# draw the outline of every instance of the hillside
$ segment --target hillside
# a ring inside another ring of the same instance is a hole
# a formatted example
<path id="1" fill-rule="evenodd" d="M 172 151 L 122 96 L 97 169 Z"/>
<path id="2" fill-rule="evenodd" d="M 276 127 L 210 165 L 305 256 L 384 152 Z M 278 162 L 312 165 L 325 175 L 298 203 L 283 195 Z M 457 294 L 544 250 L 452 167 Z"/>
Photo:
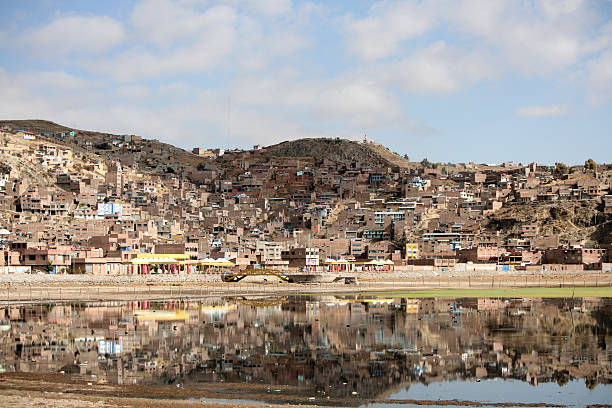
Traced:
<path id="1" fill-rule="evenodd" d="M 306 138 L 297 140 L 288 141 L 273 145 L 265 148 L 262 154 L 267 157 L 311 158 L 317 162 L 328 159 L 349 164 L 353 162 L 359 162 L 374 167 L 384 167 L 388 166 L 409 167 L 410 163 L 397 154 L 391 152 L 383 146 L 375 143 L 363 143 L 344 139 L 318 138 Z"/>
<path id="2" fill-rule="evenodd" d="M 43 140 L 27 141 L 15 136 L 9 135 L 3 135 L 0 145 L 0 171 L 5 174 L 10 174 L 12 178 L 18 179 L 24 186 L 54 187 L 56 180 L 56 168 L 54 165 L 46 166 L 42 164 L 42 160 L 34 154 L 20 155 L 18 152 L 28 151 L 30 149 L 41 150 L 42 145 L 54 145 L 60 147 L 61 145 Z M 97 162 L 97 156 L 93 154 L 84 154 L 77 157 L 71 157 L 69 164 L 66 164 L 63 170 L 74 171 L 78 171 L 84 176 L 88 177 L 92 176 L 92 172 L 85 169 L 86 165 L 92 162 Z"/>
<path id="3" fill-rule="evenodd" d="M 537 223 L 541 235 L 559 234 L 561 241 L 565 242 L 576 241 L 596 241 L 600 243 L 612 243 L 612 219 L 606 217 L 602 210 L 603 206 L 600 201 L 583 201 L 553 202 L 554 203 L 538 202 L 527 204 L 514 203 L 508 204 L 491 216 L 488 222 L 488 230 L 500 231 L 511 236 L 519 237 L 521 233 L 521 226 L 526 223 Z"/>
<path id="4" fill-rule="evenodd" d="M 133 159 L 143 167 L 155 167 L 159 165 L 176 164 L 180 170 L 188 170 L 197 166 L 203 159 L 189 151 L 155 140 L 142 139 L 137 149 L 133 149 L 131 157 L 126 157 L 125 151 L 112 145 L 113 140 L 119 138 L 119 135 L 95 131 L 70 128 L 47 120 L 0 120 L 0 126 L 7 126 L 11 128 L 28 131 L 39 134 L 50 133 L 68 133 L 73 130 L 77 133 L 74 137 L 66 136 L 63 140 L 51 139 L 55 143 L 67 146 L 77 150 L 90 152 L 111 160 L 117 160 L 123 162 L 127 159 Z"/>
<path id="5" fill-rule="evenodd" d="M 261 152 L 262 156 L 268 158 L 303 158 L 317 162 L 328 159 L 349 164 L 353 162 L 361 163 L 373 167 L 383 167 L 392 166 L 408 168 L 413 164 L 385 147 L 374 142 L 364 143 L 342 139 L 320 138 L 307 138 L 289 141 L 266 147 Z M 53 141 L 70 147 L 79 150 L 97 154 L 108 159 L 126 161 L 125 152 L 110 143 L 120 135 L 88 130 L 73 129 L 47 120 L 0 120 L 0 125 L 41 134 L 48 133 L 68 133 L 73 130 L 77 133 L 75 137 L 66 136 L 62 141 L 54 140 Z M 142 148 L 137 150 L 135 155 L 131 155 L 143 167 L 154 167 L 158 165 L 177 164 L 180 170 L 192 170 L 205 160 L 186 150 L 155 140 L 143 139 L 141 144 Z M 237 155 L 249 153 L 244 150 Z"/>
<path id="6" fill-rule="evenodd" d="M 34 133 L 57 132 L 68 132 L 74 129 L 60 125 L 50 121 L 44 120 L 0 120 L 0 126 L 7 126 L 16 129 L 24 130 L 29 131 Z M 98 132 L 91 132 L 94 133 L 100 133 Z"/>
<path id="7" fill-rule="evenodd" d="M 412 163 L 374 141 L 365 143 L 336 138 L 311 138 L 288 141 L 259 149 L 248 150 L 208 151 L 205 157 L 159 141 L 93 131 L 72 129 L 49 121 L 39 120 L 0 120 L 0 125 L 45 135 L 28 141 L 12 132 L 7 132 L 0 147 L 0 170 L 27 185 L 54 186 L 57 173 L 66 172 L 78 178 L 103 177 L 105 173 L 96 166 L 101 162 L 118 161 L 136 178 L 185 178 L 209 192 L 218 192 L 222 187 L 228 193 L 246 192 L 255 197 L 264 197 L 268 194 L 280 197 L 300 197 L 304 201 L 317 199 L 316 194 L 325 193 L 332 197 L 345 187 L 339 188 L 345 173 L 356 192 L 358 188 L 374 192 L 368 176 L 390 166 L 397 177 L 389 177 L 388 190 L 376 190 L 386 197 L 401 197 L 406 186 L 411 181 L 403 170 L 416 166 L 431 184 L 432 191 L 442 194 L 449 190 L 470 189 L 477 193 L 480 186 L 467 184 L 463 186 L 449 178 L 427 173 L 428 163 Z M 528 204 L 504 201 L 503 207 L 478 226 L 513 238 L 520 237 L 522 224 L 537 223 L 540 235 L 558 234 L 563 243 L 612 243 L 612 215 L 605 215 L 602 200 L 593 200 L 532 202 Z M 512 172 L 511 167 L 441 165 L 447 170 L 442 174 L 464 171 Z M 71 148 L 70 160 L 54 160 L 44 157 L 44 151 L 54 144 Z M 421 214 L 419 229 L 427 229 L 427 222 L 440 217 L 437 206 L 432 205 Z M 582 180 L 595 180 L 592 173 L 576 171 L 565 183 L 572 188 Z M 608 166 L 601 165 L 597 173 L 598 180 L 603 183 L 602 191 L 607 191 L 611 172 Z M 299 179 L 299 193 L 294 195 L 287 180 L 295 180 L 307 165 L 309 174 Z M 330 215 L 328 222 L 334 223 L 343 207 L 337 205 Z M 520 166 L 512 166 L 518 169 L 513 175 L 520 179 L 523 173 Z M 450 191 L 449 202 L 456 198 L 457 191 Z M 328 174 L 333 175 L 326 180 L 317 176 Z M 331 165 L 323 165 L 323 160 L 331 160 Z M 453 189 L 439 187 L 449 185 L 457 187 Z M 553 184 L 562 182 L 554 179 Z"/>

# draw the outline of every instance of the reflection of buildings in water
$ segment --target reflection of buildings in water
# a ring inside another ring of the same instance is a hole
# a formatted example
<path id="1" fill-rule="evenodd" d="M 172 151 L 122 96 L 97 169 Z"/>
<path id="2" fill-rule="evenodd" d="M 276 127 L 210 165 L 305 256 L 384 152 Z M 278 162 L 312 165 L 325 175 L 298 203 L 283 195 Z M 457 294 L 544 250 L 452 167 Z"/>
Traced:
<path id="1" fill-rule="evenodd" d="M 598 299 L 513 300 L 479 299 L 327 299 L 323 302 L 290 298 L 281 304 L 272 303 L 262 307 L 249 302 L 193 304 L 155 304 L 135 302 L 130 304 L 11 307 L 0 309 L 2 337 L 0 341 L 0 368 L 6 371 L 55 372 L 62 370 L 77 377 L 95 375 L 98 380 L 121 384 L 214 381 L 284 384 L 322 390 L 334 397 L 350 396 L 356 390 L 361 398 L 373 398 L 414 381 L 429 382 L 471 378 L 509 377 L 531 382 L 565 381 L 569 378 L 588 378 L 590 383 L 610 383 L 611 376 L 610 350 L 610 301 Z"/>

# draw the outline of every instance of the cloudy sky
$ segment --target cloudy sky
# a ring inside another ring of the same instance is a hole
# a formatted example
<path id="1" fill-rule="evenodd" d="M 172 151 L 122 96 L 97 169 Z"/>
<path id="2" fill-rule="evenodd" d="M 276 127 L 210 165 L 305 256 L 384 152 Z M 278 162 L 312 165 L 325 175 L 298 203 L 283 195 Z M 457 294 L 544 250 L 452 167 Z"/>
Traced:
<path id="1" fill-rule="evenodd" d="M 8 0 L 0 2 L 0 119 L 42 118 L 76 128 L 143 135 L 184 147 L 247 147 L 303 137 L 330 137 L 361 138 L 363 134 L 414 160 L 442 161 L 579 163 L 592 156 L 598 162 L 612 162 L 612 0 L 483 0 L 373 1 L 223 0 L 54 1 Z"/>

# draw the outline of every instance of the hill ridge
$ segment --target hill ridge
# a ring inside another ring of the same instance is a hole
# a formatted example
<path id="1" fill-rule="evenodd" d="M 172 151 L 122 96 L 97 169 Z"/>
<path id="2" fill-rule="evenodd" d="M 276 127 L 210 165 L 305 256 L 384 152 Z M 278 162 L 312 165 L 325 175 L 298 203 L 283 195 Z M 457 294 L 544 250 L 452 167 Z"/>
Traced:
<path id="1" fill-rule="evenodd" d="M 390 151 L 382 145 L 372 142 L 366 143 L 347 139 L 322 137 L 320 138 L 304 138 L 280 142 L 274 145 L 268 146 L 263 149 L 263 155 L 270 157 L 285 157 L 298 158 L 311 157 L 316 161 L 320 161 L 324 159 L 329 159 L 335 161 L 358 162 L 365 163 L 373 167 L 383 167 L 394 166 L 407 168 L 410 167 L 410 163 L 400 156 Z"/>
<path id="2" fill-rule="evenodd" d="M 330 159 L 337 162 L 359 162 L 372 167 L 394 167 L 409 168 L 411 163 L 381 144 L 371 141 L 366 143 L 347 139 L 323 137 L 317 138 L 312 137 L 292 140 L 287 140 L 262 148 L 262 154 L 267 157 L 294 158 L 311 158 L 315 161 Z M 110 143 L 109 138 L 115 138 L 121 136 L 116 134 L 73 128 L 58 124 L 52 121 L 40 119 L 29 119 L 25 120 L 0 120 L 0 126 L 8 126 L 14 129 L 24 130 L 42 134 L 75 131 L 79 134 L 74 139 L 68 138 L 59 142 L 71 146 L 78 146 L 84 141 L 90 141 L 92 145 Z M 190 151 L 155 139 L 143 139 L 144 142 L 153 144 L 155 148 L 167 151 L 160 159 L 167 160 L 169 155 L 176 155 L 181 162 L 193 166 L 205 160 Z M 108 158 L 118 160 L 119 158 L 113 156 L 112 150 L 96 150 L 95 153 Z M 142 157 L 142 164 L 146 166 L 160 162 L 154 157 Z M 247 154 L 250 150 L 238 150 L 237 154 Z"/>

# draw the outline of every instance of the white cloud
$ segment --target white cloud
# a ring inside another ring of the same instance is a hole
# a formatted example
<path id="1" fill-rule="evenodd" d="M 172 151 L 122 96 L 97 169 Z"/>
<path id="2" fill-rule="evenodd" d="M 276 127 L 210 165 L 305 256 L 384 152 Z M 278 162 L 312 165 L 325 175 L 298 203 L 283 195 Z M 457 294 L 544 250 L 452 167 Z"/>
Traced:
<path id="1" fill-rule="evenodd" d="M 294 31 L 277 31 L 270 34 L 265 41 L 267 44 L 267 51 L 276 56 L 286 56 L 294 54 L 298 50 L 302 49 L 311 44 L 311 40 L 300 34 Z"/>
<path id="2" fill-rule="evenodd" d="M 540 117 L 559 116 L 563 116 L 569 114 L 569 108 L 565 106 L 559 105 L 553 105 L 551 106 L 527 106 L 521 107 L 516 110 L 516 115 L 524 117 Z"/>
<path id="3" fill-rule="evenodd" d="M 280 15 L 285 14 L 291 11 L 292 7 L 292 0 L 256 0 L 258 1 L 249 2 L 248 6 L 255 11 L 268 16 L 276 16 Z"/>
<path id="4" fill-rule="evenodd" d="M 228 69 L 235 73 L 266 71 L 276 58 L 290 57 L 313 42 L 302 32 L 309 27 L 311 15 L 318 10 L 306 5 L 293 9 L 291 2 L 256 2 L 247 4 L 241 9 L 242 2 L 227 2 L 219 5 L 186 1 L 154 0 L 143 0 L 136 5 L 131 14 L 131 21 L 134 32 L 133 39 L 137 45 L 103 60 L 80 61 L 81 66 L 95 74 L 112 77 L 125 83 L 141 78 L 147 79 L 188 74 L 210 74 L 222 69 Z M 267 13 L 275 14 L 293 12 L 279 18 L 272 24 L 250 13 L 261 13 L 262 6 Z"/>
<path id="5" fill-rule="evenodd" d="M 150 87 L 129 85 L 113 88 L 97 85 L 93 87 L 88 86 L 89 82 L 66 74 L 63 83 L 73 82 L 67 87 L 60 83 L 55 87 L 51 82 L 45 90 L 28 81 L 37 74 L 15 75 L 0 69 L 0 86 L 3 90 L 3 96 L 0 100 L 0 110 L 7 119 L 47 119 L 70 127 L 116 133 L 133 133 L 150 138 L 157 138 L 184 148 L 198 145 L 213 146 L 247 146 L 255 142 L 268 144 L 292 138 L 321 136 L 325 130 L 305 125 L 290 114 L 284 114 L 275 109 L 262 109 L 257 105 L 241 103 L 226 104 L 227 96 L 223 91 L 196 88 L 182 83 L 174 83 L 157 87 Z M 71 88 L 78 97 L 71 97 L 72 93 L 65 93 Z"/>
<path id="6" fill-rule="evenodd" d="M 357 128 L 381 128 L 390 126 L 390 122 L 399 122 L 400 103 L 384 86 L 373 81 L 357 77 L 341 78 L 326 80 L 301 80 L 290 74 L 286 75 L 281 74 L 276 77 L 261 78 L 255 77 L 250 77 L 236 82 L 233 89 L 233 101 L 241 104 L 258 106 L 278 112 L 289 111 L 294 113 L 297 118 L 305 114 L 309 119 L 327 125 L 337 124 Z"/>
<path id="7" fill-rule="evenodd" d="M 123 100 L 133 101 L 142 103 L 147 99 L 151 97 L 151 91 L 150 87 L 144 85 L 132 84 L 128 84 L 126 85 L 121 85 L 116 88 L 116 95 Z"/>
<path id="8" fill-rule="evenodd" d="M 575 11 L 583 4 L 584 0 L 540 0 L 540 4 L 542 8 L 547 15 L 551 17 L 558 17 L 559 15 L 571 13 Z"/>
<path id="9" fill-rule="evenodd" d="M 349 18 L 346 22 L 344 28 L 344 35 L 350 51 L 365 59 L 376 59 L 392 55 L 398 51 L 402 42 L 416 37 L 422 34 L 431 27 L 430 17 L 419 4 L 408 2 L 381 2 L 373 6 L 368 17 L 360 19 Z"/>
<path id="10" fill-rule="evenodd" d="M 455 91 L 466 85 L 494 76 L 496 69 L 491 57 L 482 51 L 468 51 L 447 45 L 444 41 L 438 41 L 395 63 L 377 67 L 373 70 L 380 73 L 385 82 L 389 85 L 397 85 L 403 90 L 409 92 L 437 92 L 441 93 Z"/>
<path id="11" fill-rule="evenodd" d="M 196 42 L 201 36 L 210 36 L 212 31 L 228 23 L 233 23 L 236 14 L 234 8 L 223 5 L 214 6 L 204 9 L 198 8 L 193 4 L 168 0 L 143 0 L 135 5 L 131 15 L 131 23 L 138 40 L 147 43 L 153 43 L 163 48 L 167 48 L 179 42 L 188 43 Z"/>
<path id="12" fill-rule="evenodd" d="M 595 52 L 604 40 L 591 31 L 601 23 L 602 17 L 597 15 L 597 9 L 582 0 L 542 0 L 530 2 L 517 2 L 513 0 L 439 0 L 435 2 L 397 1 L 384 0 L 375 4 L 364 18 L 357 19 L 348 15 L 343 29 L 347 50 L 367 60 L 372 60 L 384 57 L 397 57 L 403 54 L 402 43 L 428 35 L 448 37 L 448 33 L 440 34 L 439 30 L 448 31 L 461 46 L 470 49 L 479 49 L 496 55 L 499 60 L 509 67 L 527 75 L 546 74 L 552 71 L 567 68 L 589 53 Z"/>
<path id="13" fill-rule="evenodd" d="M 590 39 L 588 34 L 598 19 L 589 7 L 580 7 L 582 2 L 571 0 L 566 1 L 518 2 L 511 0 L 490 1 L 484 0 L 463 0 L 449 3 L 445 19 L 462 35 L 472 36 L 484 46 L 489 46 L 498 53 L 500 59 L 506 62 L 510 68 L 518 69 L 522 74 L 546 74 L 552 71 L 568 67 L 577 62 L 588 50 L 587 45 Z"/>
<path id="14" fill-rule="evenodd" d="M 16 74 L 11 74 L 0 68 L 0 87 L 4 95 L 0 100 L 0 110 L 5 118 L 18 119 L 36 119 L 40 118 L 52 120 L 62 120 L 61 114 L 69 109 L 76 102 L 72 95 L 87 95 L 88 101 L 96 99 L 90 95 L 92 84 L 64 73 L 56 72 L 48 72 Z"/>
<path id="15" fill-rule="evenodd" d="M 33 52 L 46 55 L 51 54 L 55 55 L 72 53 L 93 54 L 105 51 L 121 43 L 127 35 L 121 23 L 107 16 L 67 16 L 58 18 L 46 25 L 28 32 L 19 38 L 17 43 Z"/>
<path id="16" fill-rule="evenodd" d="M 345 15 L 336 18 L 338 11 L 327 4 L 296 3 L 286 0 L 253 1 L 243 0 L 139 0 L 124 24 L 107 17 L 60 17 L 40 29 L 24 27 L 27 33 L 16 41 L 36 63 L 58 64 L 49 72 L 8 73 L 0 69 L 0 88 L 4 89 L 0 109 L 5 117 L 42 117 L 72 126 L 114 132 L 131 132 L 172 142 L 182 146 L 231 144 L 271 143 L 294 137 L 349 135 L 383 132 L 396 134 L 430 134 L 433 130 L 418 118 L 412 118 L 404 94 L 437 93 L 439 98 L 483 81 L 502 78 L 505 86 L 534 74 L 560 83 L 573 76 L 595 106 L 612 101 L 612 23 L 596 19 L 594 3 L 575 0 L 490 1 L 486 0 L 379 1 L 363 16 Z M 514 112 L 519 116 L 534 117 L 570 114 L 567 105 L 521 107 Z M 360 59 L 359 64 L 349 65 L 342 54 L 342 47 Z M 57 60 L 37 59 L 45 50 L 61 54 Z M 62 66 L 84 70 L 83 78 L 61 71 Z M 0 32 L 0 42 L 6 45 L 12 31 Z M 335 44 L 334 29 L 343 41 Z"/>
<path id="17" fill-rule="evenodd" d="M 597 57 L 587 62 L 586 66 L 587 76 L 587 93 L 589 101 L 592 105 L 598 106 L 612 101 L 612 48 L 605 51 Z"/>
<path id="18" fill-rule="evenodd" d="M 74 76 L 62 71 L 37 71 L 35 72 L 24 72 L 16 74 L 14 78 L 19 83 L 27 84 L 32 89 L 38 89 L 67 95 L 71 92 L 76 92 L 101 86 L 97 81 L 89 80 Z"/>
<path id="19" fill-rule="evenodd" d="M 338 82 L 329 86 L 324 86 L 318 90 L 313 106 L 307 107 L 314 110 L 316 117 L 328 121 L 335 121 L 358 127 L 384 127 L 386 122 L 396 118 L 400 110 L 399 104 L 389 92 L 375 83 L 365 81 Z"/>
<path id="20" fill-rule="evenodd" d="M 140 34 L 150 33 L 153 41 L 161 45 L 164 49 L 154 51 L 138 49 L 132 49 L 116 55 L 108 59 L 88 61 L 83 64 L 86 68 L 97 74 L 113 77 L 121 81 L 128 81 L 140 78 L 152 78 L 164 76 L 198 72 L 208 72 L 216 68 L 224 59 L 232 54 L 236 40 L 235 24 L 237 16 L 234 9 L 224 6 L 215 6 L 194 17 L 187 25 L 192 37 L 179 46 L 167 48 L 179 35 L 174 26 L 178 25 L 176 21 L 169 20 L 164 24 L 157 25 L 157 11 L 146 14 L 146 9 L 139 10 L 137 19 Z M 152 34 L 159 29 L 161 34 Z M 151 7 L 152 3 L 147 2 L 147 6 Z"/>

